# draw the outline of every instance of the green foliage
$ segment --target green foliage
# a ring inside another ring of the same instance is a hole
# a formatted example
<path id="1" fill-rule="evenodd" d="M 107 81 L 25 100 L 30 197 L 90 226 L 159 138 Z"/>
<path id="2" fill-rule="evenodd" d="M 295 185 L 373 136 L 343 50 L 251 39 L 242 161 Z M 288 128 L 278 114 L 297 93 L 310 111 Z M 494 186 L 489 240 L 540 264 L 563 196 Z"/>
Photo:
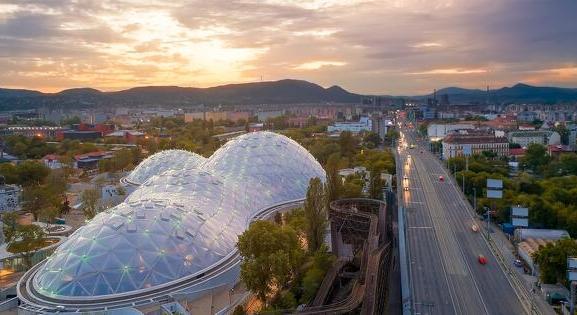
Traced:
<path id="1" fill-rule="evenodd" d="M 371 172 L 377 172 L 379 173 L 384 172 L 390 174 L 395 174 L 395 163 L 394 156 L 391 151 L 387 149 L 388 150 L 364 150 L 355 155 L 353 161 L 353 165 L 366 167 L 367 170 Z"/>
<path id="2" fill-rule="evenodd" d="M 15 212 L 4 212 L 1 216 L 1 220 L 0 224 L 3 224 L 3 231 L 5 242 L 9 243 L 13 240 L 16 235 L 17 224 L 18 214 Z"/>
<path id="3" fill-rule="evenodd" d="M 351 175 L 346 178 L 344 183 L 342 187 L 342 190 L 340 196 L 342 198 L 358 198 L 363 197 L 362 190 L 364 184 L 361 178 L 355 175 Z"/>
<path id="4" fill-rule="evenodd" d="M 16 184 L 24 186 L 37 185 L 43 183 L 46 178 L 50 173 L 50 169 L 49 169 L 42 164 L 34 161 L 24 161 L 24 162 L 14 165 L 10 163 L 4 163 L 0 164 L 0 175 L 4 176 L 8 184 Z"/>
<path id="5" fill-rule="evenodd" d="M 335 258 L 327 252 L 325 245 L 316 252 L 312 258 L 312 263 L 310 268 L 306 271 L 304 276 L 302 280 L 302 288 L 303 292 L 301 298 L 301 303 L 307 303 L 311 301 L 314 297 L 323 280 L 326 273 L 330 267 L 334 262 Z"/>
<path id="6" fill-rule="evenodd" d="M 354 137 L 351 132 L 347 131 L 342 131 L 339 137 L 339 144 L 341 149 L 341 153 L 344 157 L 351 158 L 356 153 L 356 149 L 358 145 L 358 138 Z"/>
<path id="7" fill-rule="evenodd" d="M 42 185 L 40 186 L 29 186 L 24 188 L 22 196 L 22 206 L 23 210 L 32 213 L 36 220 L 42 219 L 49 220 L 55 218 L 60 213 L 59 209 L 62 201 L 62 195 L 58 186 L 46 185 Z"/>
<path id="8" fill-rule="evenodd" d="M 528 146 L 526 153 L 522 159 L 522 163 L 523 167 L 533 171 L 536 174 L 541 174 L 543 168 L 549 161 L 549 157 L 546 149 L 544 145 L 533 143 Z"/>
<path id="9" fill-rule="evenodd" d="M 100 191 L 97 189 L 86 189 L 81 193 L 82 208 L 84 215 L 86 219 L 92 219 L 98 212 L 99 208 L 98 206 L 101 195 Z"/>
<path id="10" fill-rule="evenodd" d="M 243 259 L 241 266 L 241 278 L 249 290 L 254 291 L 262 301 L 266 301 L 267 296 L 272 292 L 272 288 L 282 289 L 287 283 L 295 277 L 298 268 L 301 264 L 304 256 L 303 250 L 301 248 L 297 234 L 291 227 L 282 227 L 268 221 L 259 221 L 253 223 L 239 238 L 238 245 L 239 251 Z"/>
<path id="11" fill-rule="evenodd" d="M 232 314 L 233 315 L 246 315 L 247 313 L 242 305 L 237 305 L 234 310 Z"/>
<path id="12" fill-rule="evenodd" d="M 5 142 L 6 148 L 8 152 L 22 159 L 39 159 L 48 154 L 54 153 L 56 150 L 56 146 L 47 144 L 42 137 L 34 137 L 30 138 L 23 136 L 17 135 L 6 137 Z"/>
<path id="13" fill-rule="evenodd" d="M 9 252 L 19 254 L 23 257 L 27 267 L 31 267 L 31 259 L 34 251 L 45 246 L 46 244 L 44 240 L 45 234 L 41 227 L 34 225 L 17 225 L 15 236 L 12 238 L 12 242 L 9 243 L 7 249 Z"/>
<path id="14" fill-rule="evenodd" d="M 161 150 L 172 149 L 182 149 L 194 152 L 204 156 L 209 156 L 222 145 L 217 139 L 211 136 L 220 133 L 225 133 L 224 129 L 215 126 L 213 121 L 196 120 L 186 124 L 182 118 L 155 118 L 149 123 L 140 126 L 143 131 L 147 134 L 147 137 L 139 140 L 138 144 L 142 146 L 143 150 L 151 154 Z"/>
<path id="15" fill-rule="evenodd" d="M 363 142 L 366 144 L 370 144 L 370 147 L 373 148 L 377 147 L 381 142 L 381 138 L 380 137 L 377 133 L 373 132 L 367 132 L 363 137 Z"/>
<path id="16" fill-rule="evenodd" d="M 298 208 L 289 212 L 284 215 L 286 224 L 294 230 L 300 235 L 298 236 L 305 236 L 307 223 L 304 212 L 304 208 Z"/>
<path id="17" fill-rule="evenodd" d="M 383 196 L 383 188 L 384 182 L 385 181 L 381 180 L 380 172 L 371 172 L 369 187 L 369 198 L 382 200 Z"/>
<path id="18" fill-rule="evenodd" d="M 326 164 L 325 169 L 327 178 L 326 181 L 326 188 L 327 198 L 326 196 L 327 206 L 331 202 L 338 199 L 340 194 L 342 183 L 341 176 L 338 174 L 340 158 L 339 154 L 335 153 L 330 156 Z"/>
<path id="19" fill-rule="evenodd" d="M 556 131 L 560 136 L 561 144 L 568 145 L 569 145 L 569 133 L 570 133 L 568 129 L 564 124 L 560 123 L 553 128 L 553 131 Z"/>
<path id="20" fill-rule="evenodd" d="M 326 196 L 325 189 L 322 182 L 319 178 L 314 178 L 310 180 L 304 205 L 304 213 L 306 220 L 306 237 L 309 251 L 314 252 L 320 248 L 324 241 L 324 235 L 328 222 L 328 218 Z"/>
<path id="21" fill-rule="evenodd" d="M 400 134 L 397 130 L 393 128 L 389 128 L 387 131 L 384 141 L 385 143 L 390 144 L 392 145 L 390 146 L 394 146 L 395 141 L 399 138 Z"/>
<path id="22" fill-rule="evenodd" d="M 101 172 L 113 172 L 124 171 L 132 168 L 137 164 L 139 160 L 140 154 L 139 150 L 128 149 L 124 149 L 115 153 L 113 157 L 109 159 L 100 160 L 98 165 Z"/>
<path id="23" fill-rule="evenodd" d="M 282 310 L 293 309 L 297 307 L 297 301 L 294 295 L 291 291 L 287 290 L 282 292 L 281 292 L 271 304 L 277 309 Z"/>
<path id="24" fill-rule="evenodd" d="M 554 243 L 550 243 L 545 246 L 540 248 L 534 255 L 535 262 L 539 265 L 541 282 L 546 283 L 555 283 L 559 282 L 567 284 L 566 276 L 567 262 L 567 257 L 577 256 L 577 244 L 574 240 L 568 239 L 563 239 Z"/>

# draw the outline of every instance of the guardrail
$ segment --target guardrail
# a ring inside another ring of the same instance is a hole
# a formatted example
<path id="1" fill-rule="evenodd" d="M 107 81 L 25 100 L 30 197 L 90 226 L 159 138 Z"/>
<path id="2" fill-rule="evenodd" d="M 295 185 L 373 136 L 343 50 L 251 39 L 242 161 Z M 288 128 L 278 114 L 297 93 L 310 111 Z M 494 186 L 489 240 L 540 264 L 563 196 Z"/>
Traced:
<path id="1" fill-rule="evenodd" d="M 398 224 L 399 258 L 399 263 L 401 279 L 401 293 L 403 309 L 402 311 L 403 315 L 412 315 L 412 301 L 410 283 L 410 277 L 408 261 L 408 255 L 406 237 L 406 231 L 405 212 L 402 203 L 402 194 L 401 190 L 402 185 L 400 185 L 398 179 L 401 173 L 399 170 L 402 170 L 402 161 L 399 161 L 399 157 L 398 152 L 395 152 L 395 161 L 397 168 L 397 200 L 398 208 L 397 207 L 398 218 L 397 216 Z"/>

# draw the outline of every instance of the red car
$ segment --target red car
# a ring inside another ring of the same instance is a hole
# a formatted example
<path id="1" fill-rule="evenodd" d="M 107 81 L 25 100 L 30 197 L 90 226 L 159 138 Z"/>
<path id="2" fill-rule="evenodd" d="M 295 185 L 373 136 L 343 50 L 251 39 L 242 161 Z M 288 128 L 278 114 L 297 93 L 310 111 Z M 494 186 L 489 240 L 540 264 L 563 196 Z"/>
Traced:
<path id="1" fill-rule="evenodd" d="M 479 255 L 478 258 L 479 263 L 483 265 L 487 264 L 487 260 L 485 256 L 483 255 Z"/>
<path id="2" fill-rule="evenodd" d="M 444 177 L 443 176 L 439 176 L 439 180 L 440 182 L 444 182 Z"/>

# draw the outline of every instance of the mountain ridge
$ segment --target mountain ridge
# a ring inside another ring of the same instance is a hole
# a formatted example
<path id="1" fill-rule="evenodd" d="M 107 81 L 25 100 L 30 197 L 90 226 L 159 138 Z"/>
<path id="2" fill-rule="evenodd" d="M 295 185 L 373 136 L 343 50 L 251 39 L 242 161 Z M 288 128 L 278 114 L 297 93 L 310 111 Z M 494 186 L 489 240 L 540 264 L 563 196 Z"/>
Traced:
<path id="1" fill-rule="evenodd" d="M 143 86 L 114 91 L 102 91 L 91 88 L 73 88 L 54 93 L 44 93 L 32 90 L 0 88 L 0 110 L 31 109 L 45 106 L 63 108 L 113 106 L 148 106 L 241 105 L 308 103 L 360 103 L 363 95 L 350 92 L 336 84 L 327 88 L 314 83 L 302 80 L 284 79 L 285 80 L 245 83 L 236 83 L 204 88 L 172 86 Z M 447 93 L 452 104 L 470 104 L 490 102 L 499 103 L 543 103 L 547 104 L 577 102 L 577 88 L 545 87 L 534 86 L 523 83 L 518 83 L 512 86 L 486 91 L 479 89 L 470 89 L 453 86 L 437 90 L 437 97 Z M 434 95 L 425 95 L 404 97 L 398 96 L 381 96 L 385 98 L 419 100 L 424 101 Z"/>
<path id="2" fill-rule="evenodd" d="M 45 106 L 53 106 L 68 107 L 120 105 L 155 105 L 168 106 L 191 105 L 230 105 L 263 104 L 316 103 L 360 103 L 361 95 L 349 92 L 340 87 L 334 86 L 327 88 L 304 80 L 284 79 L 285 80 L 231 84 L 205 88 L 170 86 L 147 86 L 137 87 L 116 91 L 105 92 L 90 88 L 73 88 L 54 93 L 44 93 L 32 90 L 14 89 L 0 89 L 0 109 L 14 109 L 35 108 Z"/>

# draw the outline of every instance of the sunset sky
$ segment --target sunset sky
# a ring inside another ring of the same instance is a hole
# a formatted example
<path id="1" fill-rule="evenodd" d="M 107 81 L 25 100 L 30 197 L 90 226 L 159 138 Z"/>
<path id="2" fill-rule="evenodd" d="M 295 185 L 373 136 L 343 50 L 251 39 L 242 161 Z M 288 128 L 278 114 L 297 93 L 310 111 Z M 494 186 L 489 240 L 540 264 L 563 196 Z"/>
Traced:
<path id="1" fill-rule="evenodd" d="M 91 87 L 103 90 L 115 90 L 145 85 L 170 85 L 204 87 L 223 84 L 292 78 L 308 80 L 324 86 L 339 85 L 353 92 L 403 95 L 426 93 L 437 87 L 458 86 L 474 88 L 497 87 L 523 82 L 529 84 L 577 87 L 577 0 L 563 0 L 289 0 L 238 1 L 234 0 L 165 1 L 161 0 L 1 0 L 0 5 L 0 87 L 34 89 L 51 92 L 74 87 Z"/>

